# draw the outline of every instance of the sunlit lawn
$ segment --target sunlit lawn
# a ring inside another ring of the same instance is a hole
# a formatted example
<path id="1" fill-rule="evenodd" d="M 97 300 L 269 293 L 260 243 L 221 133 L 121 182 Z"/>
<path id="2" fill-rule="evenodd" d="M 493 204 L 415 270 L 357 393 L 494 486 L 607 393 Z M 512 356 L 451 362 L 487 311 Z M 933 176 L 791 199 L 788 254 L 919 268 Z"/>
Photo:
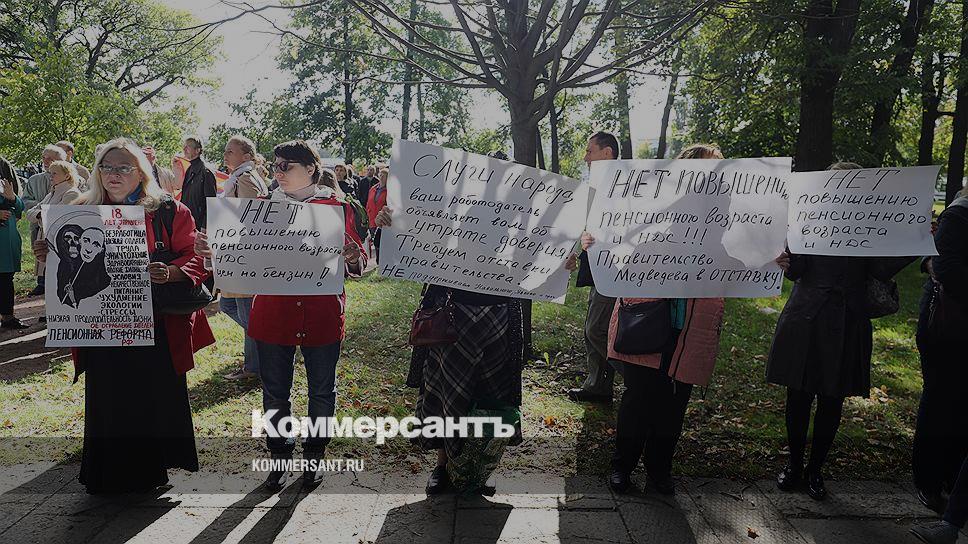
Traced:
<path id="1" fill-rule="evenodd" d="M 684 474 L 763 477 L 779 467 L 784 444 L 782 388 L 765 384 L 764 365 L 777 315 L 785 299 L 729 299 L 718 364 L 711 387 L 694 391 L 677 460 L 677 470 Z M 535 350 L 541 358 L 526 365 L 523 408 L 526 444 L 509 452 L 503 466 L 566 473 L 603 473 L 606 469 L 614 434 L 616 408 L 572 403 L 563 393 L 580 382 L 584 367 L 583 322 L 588 290 L 571 288 L 565 305 L 537 303 L 534 310 Z M 900 274 L 902 312 L 876 322 L 872 382 L 876 389 L 869 398 L 849 400 L 830 469 L 838 476 L 883 478 L 908 471 L 913 422 L 921 383 L 917 353 L 913 338 L 921 280 L 915 265 Z M 337 415 L 400 416 L 412 413 L 416 392 L 404 386 L 411 352 L 406 344 L 410 316 L 417 301 L 420 285 L 372 276 L 348 283 L 348 328 L 338 370 Z M 224 464 L 242 471 L 246 462 L 261 451 L 261 441 L 250 438 L 251 410 L 262 406 L 258 383 L 234 383 L 221 377 L 236 367 L 242 354 L 241 330 L 220 313 L 210 320 L 220 343 L 197 354 L 195 370 L 189 373 L 190 390 L 203 463 L 212 466 Z M 30 375 L 16 382 L 0 384 L 0 437 L 82 436 L 83 430 L 83 379 L 72 386 L 73 367 L 67 358 L 54 361 L 48 372 Z M 427 458 L 400 439 L 377 448 L 372 440 L 337 439 L 330 449 L 334 456 L 367 458 L 372 470 L 426 470 Z M 7 462 L 28 459 L 60 459 L 77 450 L 80 441 L 58 442 L 3 456 Z M 295 415 L 306 414 L 304 368 L 298 366 L 294 391 Z"/>

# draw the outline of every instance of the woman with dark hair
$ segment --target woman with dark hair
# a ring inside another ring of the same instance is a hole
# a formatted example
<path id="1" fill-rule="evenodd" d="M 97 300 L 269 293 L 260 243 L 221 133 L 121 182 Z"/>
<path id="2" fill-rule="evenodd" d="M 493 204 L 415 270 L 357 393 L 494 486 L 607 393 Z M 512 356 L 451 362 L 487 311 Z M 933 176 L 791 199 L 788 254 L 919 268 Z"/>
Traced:
<path id="1" fill-rule="evenodd" d="M 14 316 L 14 274 L 21 269 L 22 240 L 16 224 L 24 212 L 25 205 L 17 193 L 18 186 L 16 174 L 12 166 L 7 160 L 0 157 L 0 329 L 22 329 L 28 327 Z"/>
<path id="2" fill-rule="evenodd" d="M 168 483 L 168 468 L 198 471 L 198 463 L 186 375 L 194 365 L 194 352 L 215 342 L 202 309 L 191 314 L 181 315 L 154 313 L 154 346 L 143 346 L 74 348 L 75 380 L 85 372 L 85 411 L 83 452 L 79 479 L 89 493 L 146 491 Z M 196 287 L 208 277 L 202 258 L 194 253 L 195 225 L 189 208 L 171 198 L 154 180 L 151 165 L 141 149 L 131 141 L 122 138 L 111 141 L 99 148 L 87 192 L 74 204 L 130 206 L 143 206 L 147 226 L 147 245 L 153 256 L 159 245 L 177 256 L 169 262 L 152 260 L 147 266 L 151 283 L 189 282 Z M 81 235 L 78 250 L 82 275 L 103 256 L 104 234 L 96 229 L 86 229 Z M 152 226 L 156 217 L 167 210 L 172 214 L 171 230 L 160 228 L 161 238 L 157 240 Z M 81 286 L 75 282 L 77 301 L 82 296 Z M 98 274 L 94 274 L 93 287 L 98 285 Z"/>
<path id="3" fill-rule="evenodd" d="M 776 479 L 778 488 L 785 491 L 795 490 L 803 479 L 806 444 L 813 402 L 817 401 L 810 458 L 806 466 L 807 492 L 815 501 L 824 499 L 827 493 L 821 472 L 839 428 L 845 398 L 851 396 L 867 397 L 870 393 L 870 369 L 873 341 L 872 322 L 867 313 L 867 283 L 871 278 L 887 282 L 915 257 L 862 257 L 803 255 L 791 254 L 785 276 L 796 283 L 778 319 L 766 369 L 767 382 L 787 387 L 785 415 L 790 455 L 789 462 Z M 829 170 L 860 169 L 858 164 L 839 162 L 830 166 Z"/>
<path id="4" fill-rule="evenodd" d="M 280 421 L 291 416 L 291 396 L 296 348 L 301 351 L 306 369 L 308 392 L 308 414 L 310 418 L 331 418 L 335 412 L 336 390 L 336 367 L 344 334 L 346 292 L 336 295 L 256 295 L 253 300 L 248 333 L 256 342 L 259 358 L 264 411 L 278 410 L 270 420 L 277 429 Z M 346 277 L 359 277 L 366 266 L 366 255 L 361 249 L 362 244 L 352 225 L 354 220 L 352 209 L 339 199 L 332 188 L 320 184 L 321 172 L 319 156 L 305 141 L 297 140 L 277 145 L 274 149 L 274 175 L 279 187 L 268 196 L 272 200 L 303 202 L 318 205 L 339 206 L 343 208 L 345 228 L 343 256 Z M 267 436 L 267 446 L 273 459 L 289 460 L 296 448 L 293 438 Z M 323 459 L 329 436 L 310 436 L 303 443 L 303 458 L 317 461 Z M 275 491 L 282 489 L 288 478 L 287 470 L 270 471 L 265 484 L 268 490 Z M 303 475 L 303 485 L 314 485 L 321 480 L 321 467 L 317 470 L 307 470 Z M 205 235 L 200 233 L 195 251 L 205 256 L 212 256 Z"/>

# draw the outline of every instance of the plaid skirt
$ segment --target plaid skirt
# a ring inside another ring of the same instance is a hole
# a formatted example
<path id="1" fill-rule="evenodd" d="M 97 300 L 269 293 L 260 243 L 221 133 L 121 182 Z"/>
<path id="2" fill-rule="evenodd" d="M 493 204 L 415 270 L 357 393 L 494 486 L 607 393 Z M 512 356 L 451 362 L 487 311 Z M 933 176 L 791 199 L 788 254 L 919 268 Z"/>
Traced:
<path id="1" fill-rule="evenodd" d="M 416 408 L 416 417 L 422 419 L 429 417 L 464 417 L 483 403 L 492 406 L 519 407 L 521 403 L 523 344 L 521 303 L 511 298 L 508 303 L 490 306 L 477 306 L 454 302 L 454 323 L 459 339 L 453 344 L 414 348 L 407 384 L 420 390 Z M 443 447 L 451 458 L 459 456 L 465 438 L 427 438 L 420 436 L 415 440 L 424 449 L 438 449 Z M 512 444 L 520 442 L 519 426 Z"/>

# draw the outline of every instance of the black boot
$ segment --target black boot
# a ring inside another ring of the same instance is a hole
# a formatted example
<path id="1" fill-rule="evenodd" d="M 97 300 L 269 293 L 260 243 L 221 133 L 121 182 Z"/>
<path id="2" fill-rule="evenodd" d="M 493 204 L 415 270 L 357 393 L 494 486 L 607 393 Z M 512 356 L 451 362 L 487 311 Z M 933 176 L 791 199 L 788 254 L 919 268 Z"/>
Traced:
<path id="1" fill-rule="evenodd" d="M 813 499 L 819 501 L 823 500 L 826 496 L 827 492 L 821 472 L 818 470 L 816 471 L 808 471 L 807 479 L 808 487 L 808 495 Z"/>
<path id="2" fill-rule="evenodd" d="M 316 462 L 315 470 L 311 467 L 307 467 L 302 476 L 302 485 L 308 487 L 318 485 L 322 481 L 324 472 L 323 462 L 325 454 L 325 447 L 320 450 L 316 450 L 304 451 L 303 455 L 304 459 Z"/>
<path id="3" fill-rule="evenodd" d="M 801 482 L 803 469 L 799 467 L 795 467 L 791 465 L 787 465 L 781 473 L 776 478 L 777 487 L 783 491 L 791 491 L 797 488 Z"/>
<path id="4" fill-rule="evenodd" d="M 661 494 L 670 496 L 675 494 L 675 484 L 673 478 L 668 474 L 656 476 L 649 474 L 647 478 L 649 484 Z"/>
<path id="5" fill-rule="evenodd" d="M 620 470 L 613 470 L 609 478 L 609 486 L 615 493 L 624 494 L 628 492 L 631 486 L 630 474 Z"/>
<path id="6" fill-rule="evenodd" d="M 287 483 L 289 472 L 288 470 L 271 470 L 264 484 L 266 489 L 273 493 L 277 492 L 283 489 Z M 270 458 L 275 461 L 286 461 L 292 458 L 291 453 L 281 454 L 273 453 Z"/>
<path id="7" fill-rule="evenodd" d="M 425 488 L 427 495 L 435 495 L 443 493 L 450 488 L 450 481 L 445 465 L 439 465 L 432 470 Z"/>

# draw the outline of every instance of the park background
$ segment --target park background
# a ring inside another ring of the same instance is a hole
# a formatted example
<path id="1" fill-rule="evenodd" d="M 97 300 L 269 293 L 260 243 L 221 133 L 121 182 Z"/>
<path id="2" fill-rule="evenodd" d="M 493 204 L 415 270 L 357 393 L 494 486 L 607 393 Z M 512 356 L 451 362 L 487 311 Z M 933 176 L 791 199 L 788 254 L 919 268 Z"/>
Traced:
<path id="1" fill-rule="evenodd" d="M 204 133 L 208 159 L 218 168 L 221 146 L 234 131 L 251 137 L 268 157 L 274 143 L 298 137 L 312 141 L 326 153 L 361 165 L 386 160 L 393 138 L 406 138 L 486 153 L 500 148 L 519 161 L 580 178 L 586 137 L 599 128 L 619 134 L 623 157 L 668 157 L 692 142 L 717 142 L 727 157 L 794 156 L 798 170 L 821 169 L 835 159 L 874 165 L 942 164 L 938 189 L 948 201 L 962 185 L 968 118 L 968 1 L 841 0 L 703 1 L 502 2 L 507 8 L 492 20 L 471 3 L 446 5 L 414 0 L 330 0 L 283 3 L 204 2 L 190 11 L 157 1 L 9 0 L 0 7 L 0 153 L 19 166 L 38 161 L 43 145 L 64 138 L 75 142 L 78 162 L 92 164 L 94 145 L 121 134 L 156 145 L 164 162 L 179 151 L 184 134 Z M 713 385 L 693 393 L 676 469 L 686 475 L 762 477 L 780 468 L 784 452 L 783 389 L 765 384 L 764 367 L 776 319 L 790 289 L 779 299 L 729 299 Z M 535 303 L 533 321 L 536 358 L 525 366 L 524 445 L 511 450 L 504 468 L 574 474 L 606 471 L 617 408 L 570 402 L 563 392 L 581 382 L 584 366 L 583 323 L 587 291 L 571 288 L 565 305 Z M 914 335 L 922 278 L 915 264 L 900 274 L 901 312 L 876 321 L 870 396 L 849 400 L 830 470 L 835 478 L 885 478 L 907 471 L 921 379 Z M 405 339 L 420 285 L 370 276 L 347 283 L 348 327 L 339 368 L 338 415 L 410 415 L 416 394 L 403 386 L 410 355 Z M 202 463 L 243 467 L 262 447 L 248 436 L 252 409 L 261 405 L 258 383 L 223 380 L 242 358 L 241 332 L 222 314 L 211 319 L 220 343 L 199 353 L 189 379 L 197 436 L 230 445 L 201 450 Z M 83 383 L 72 384 L 73 369 L 66 351 L 45 349 L 40 341 L 28 373 L 6 367 L 0 378 L 0 437 L 40 439 L 83 435 Z M 342 439 L 333 445 L 332 456 L 368 458 L 370 469 L 423 471 L 428 462 L 401 440 L 384 445 Z M 77 456 L 80 440 L 49 440 L 36 447 L 7 449 L 5 462 Z M 252 67 L 236 54 L 240 42 L 266 43 L 272 66 Z M 17 277 L 18 294 L 32 288 L 32 257 L 25 243 L 23 270 Z M 531 50 L 501 50 L 501 43 L 531 43 Z M 295 394 L 295 414 L 305 411 L 304 396 Z M 305 374 L 300 368 L 295 391 L 305 390 Z"/>

